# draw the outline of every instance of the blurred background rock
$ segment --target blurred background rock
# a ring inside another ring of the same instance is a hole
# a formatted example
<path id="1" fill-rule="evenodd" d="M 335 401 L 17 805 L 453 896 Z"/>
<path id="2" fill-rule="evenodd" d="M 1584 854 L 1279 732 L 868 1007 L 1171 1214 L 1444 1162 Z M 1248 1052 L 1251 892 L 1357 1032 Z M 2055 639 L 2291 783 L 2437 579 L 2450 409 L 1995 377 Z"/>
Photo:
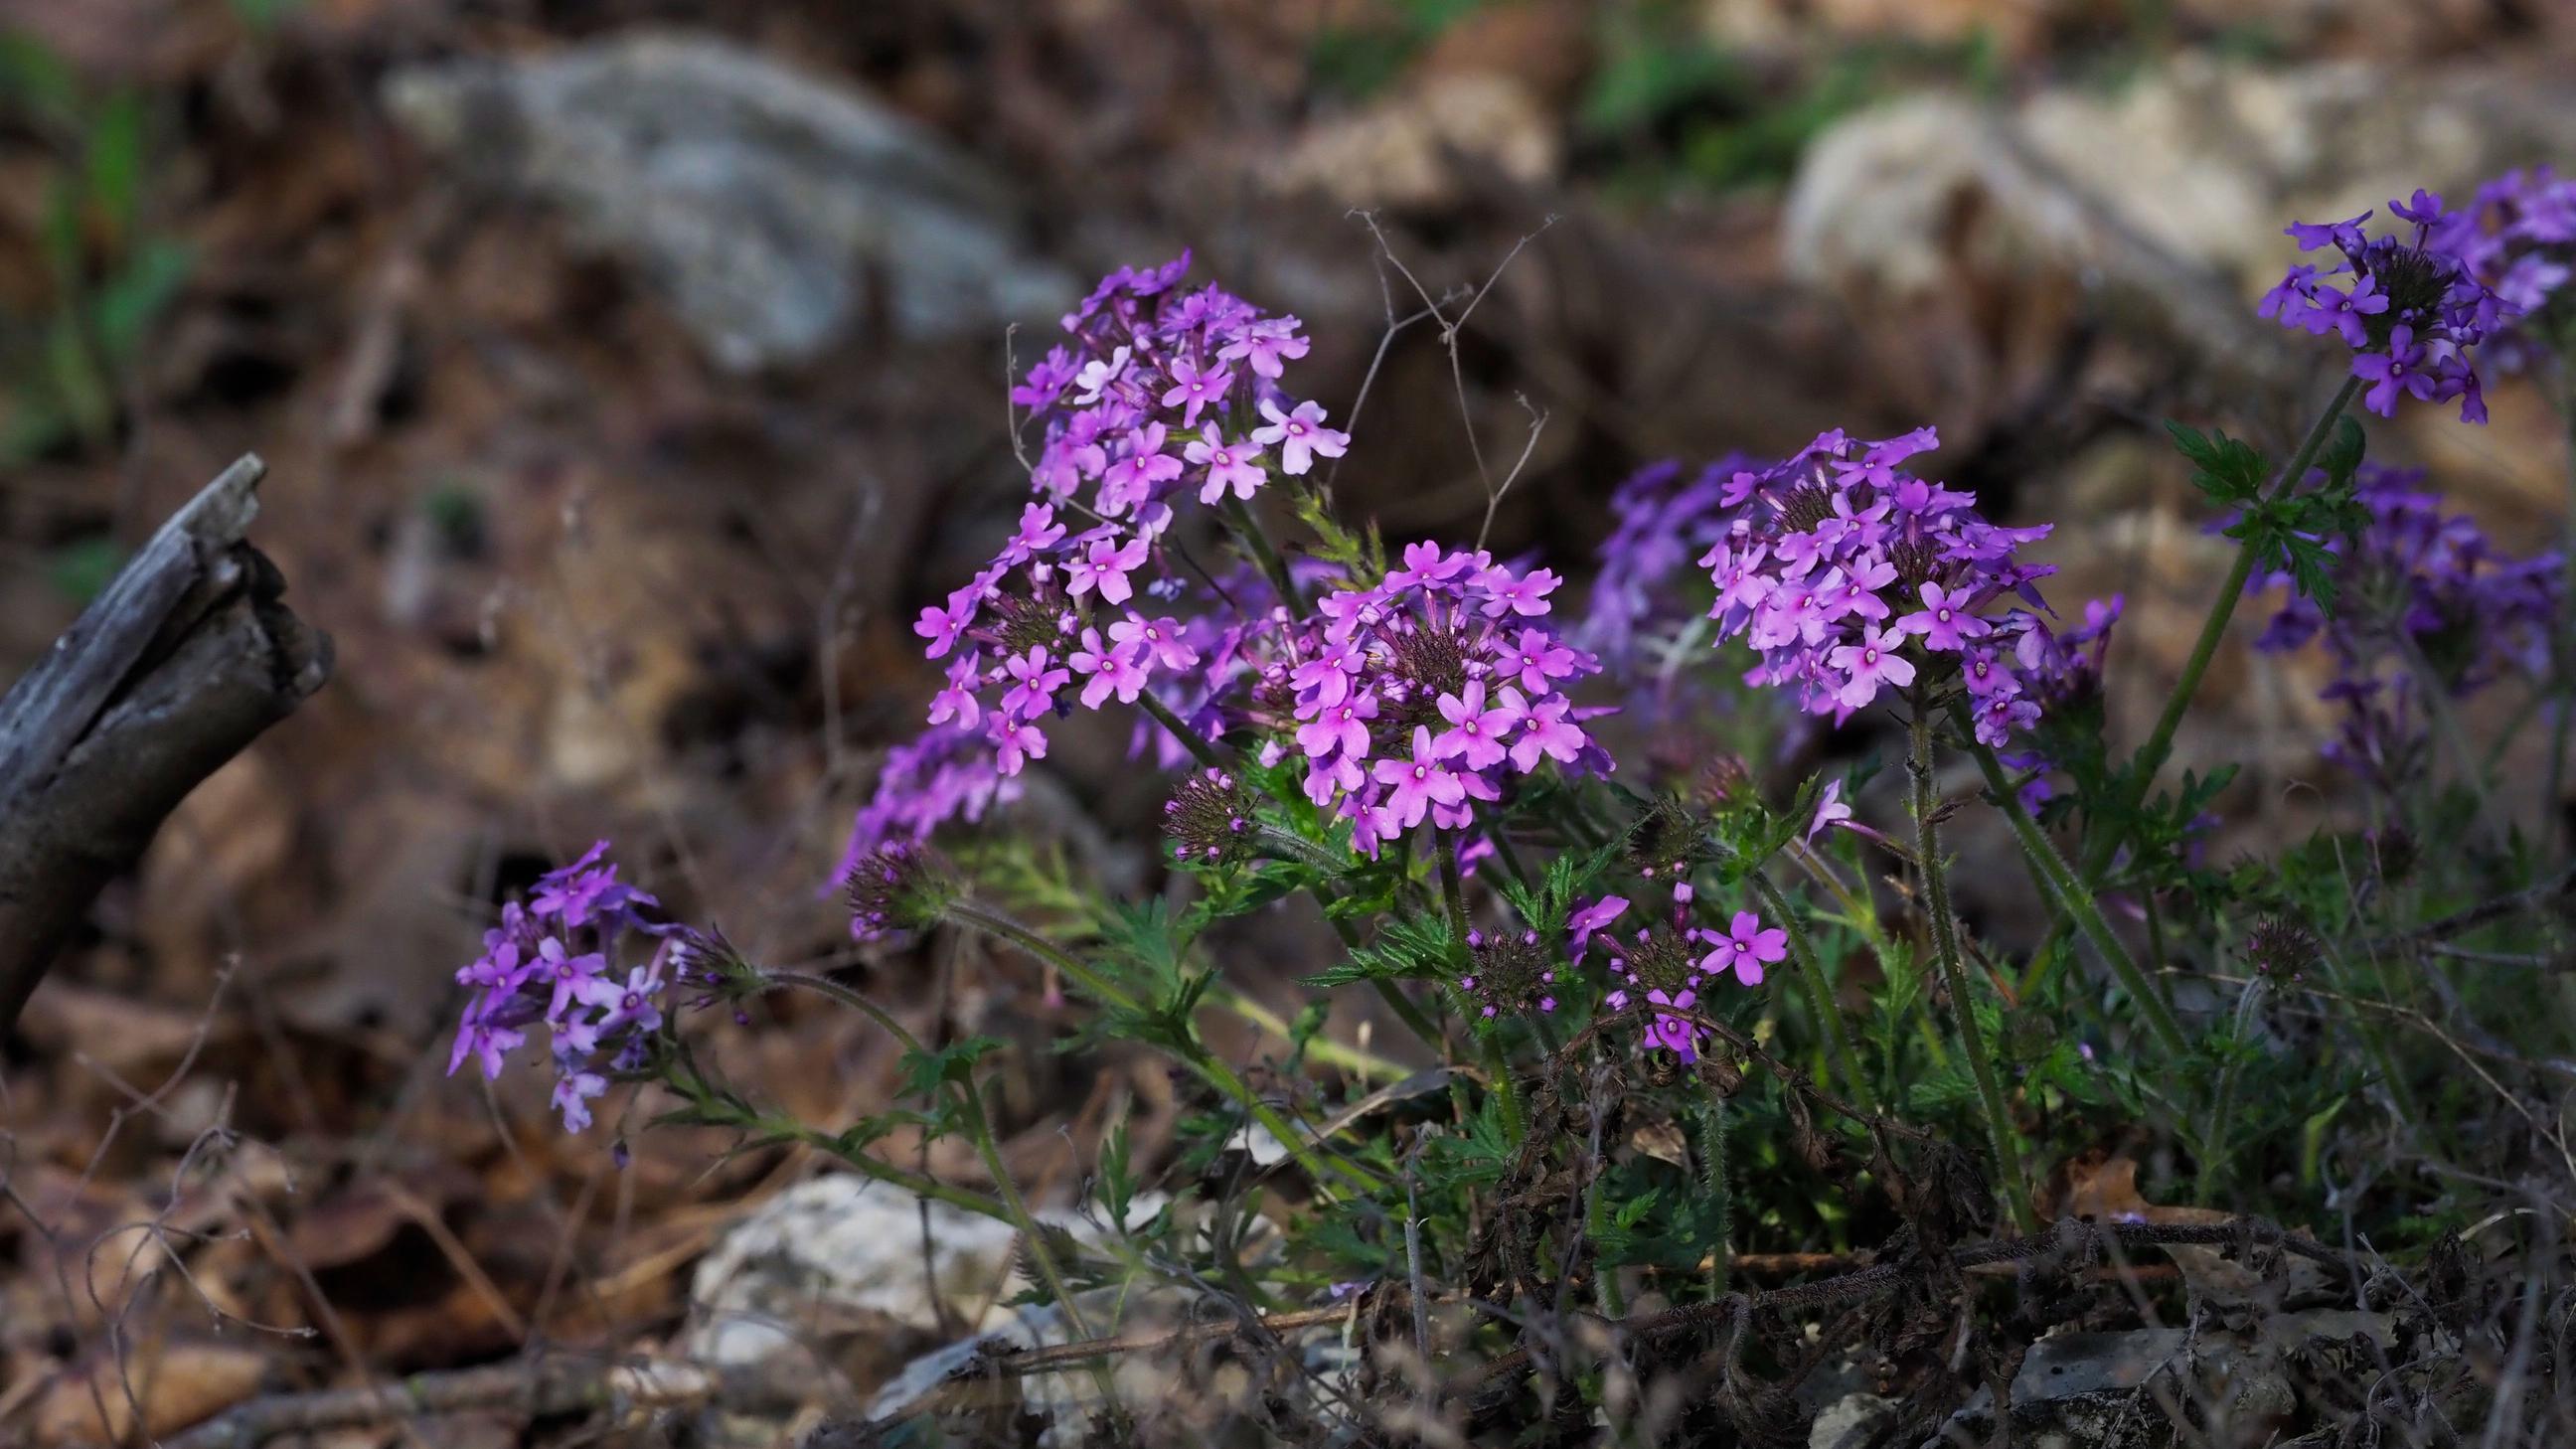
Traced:
<path id="1" fill-rule="evenodd" d="M 881 748 L 913 730 L 928 689 L 908 621 L 969 573 L 1025 489 L 1003 426 L 1003 381 L 1101 270 L 1176 253 L 1314 335 L 1298 386 L 1344 413 L 1407 289 L 1350 211 L 1368 207 L 1427 287 L 1472 287 L 1533 233 L 1460 340 L 1468 417 L 1490 452 L 1518 452 L 1533 408 L 1549 418 L 1493 538 L 1582 575 L 1612 486 L 1643 461 L 1782 451 L 1831 425 L 1873 436 L 1938 423 L 1936 470 L 2015 521 L 2058 519 L 2059 603 L 2125 589 L 2125 704 L 2147 709 L 2226 562 L 2156 424 L 2183 414 L 2277 441 L 2324 386 L 2335 349 L 2290 347 L 2250 306 L 2292 253 L 2281 226 L 2576 153 L 2576 9 L 2526 0 L 875 0 L 555 0 L 0 0 L 0 670 L 23 667 L 165 513 L 245 448 L 271 460 L 260 539 L 341 651 L 333 686 L 192 799 L 0 1051 L 8 1181 L 39 1213 L 0 1213 L 0 1435 L 91 1436 L 95 1334 L 131 1285 L 66 1296 L 53 1275 L 90 1273 L 75 1229 L 171 1212 L 178 1154 L 218 1122 L 247 1134 L 223 1181 L 273 1228 L 194 1265 L 244 1315 L 300 1321 L 330 1301 L 345 1354 L 390 1371 L 471 1360 L 524 1339 L 667 1328 L 723 1202 L 803 1174 L 772 1158 L 705 1169 L 710 1142 L 640 1138 L 634 1171 L 529 1129 L 536 1102 L 440 1080 L 434 1038 L 492 903 L 602 834 L 672 903 L 780 962 L 848 954 L 823 882 Z M 1439 341 L 1415 327 L 1389 348 L 1341 484 L 1392 536 L 1461 532 L 1483 507 Z M 2511 540 L 2557 531 L 2565 453 L 2546 402 L 2507 384 L 2484 431 L 2428 407 L 2374 431 L 2376 452 L 2433 463 L 2444 490 Z M 2181 751 L 2248 757 L 2245 830 L 2269 829 L 2291 782 L 2321 780 L 2310 685 L 2231 650 Z M 820 1118 L 880 1100 L 893 1055 L 838 1020 L 798 1015 L 735 1042 L 745 1080 Z M 1141 879 L 1146 861 L 1099 847 L 1154 799 L 1119 735 L 1066 738 L 1026 809 L 1103 869 Z M 1012 972 L 883 961 L 892 991 L 1043 1041 L 1049 1008 Z M 1061 1090 L 1093 1116 L 1110 1086 L 1031 1053 L 1014 1154 L 1061 1178 Z M 293 1372 L 177 1338 L 167 1360 L 241 1392 Z M 193 1087 L 140 1112 L 130 1098 L 194 1049 Z M 1289 975 L 1316 946 L 1291 933 L 1266 948 Z"/>

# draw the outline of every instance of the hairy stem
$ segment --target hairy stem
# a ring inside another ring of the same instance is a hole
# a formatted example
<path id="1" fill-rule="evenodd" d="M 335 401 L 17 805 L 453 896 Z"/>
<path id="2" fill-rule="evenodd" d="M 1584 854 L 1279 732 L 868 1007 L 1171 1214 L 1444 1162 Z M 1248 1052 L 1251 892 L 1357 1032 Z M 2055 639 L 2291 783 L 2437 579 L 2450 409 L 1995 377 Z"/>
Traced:
<path id="1" fill-rule="evenodd" d="M 1376 1175 L 1340 1159 L 1320 1157 L 1303 1139 L 1303 1134 L 1248 1086 L 1230 1066 L 1193 1040 L 1182 1059 L 1199 1075 L 1235 1101 L 1276 1138 L 1322 1188 L 1335 1175 L 1366 1192 L 1383 1186 Z M 1139 1009 L 1137 998 L 1106 979 L 1099 971 L 1020 923 L 970 898 L 949 902 L 944 914 L 952 923 L 1002 939 L 1054 966 L 1104 1003 L 1130 1013 Z"/>
<path id="2" fill-rule="evenodd" d="M 1726 1293 L 1731 1255 L 1731 1189 L 1726 1139 L 1725 1100 L 1711 1092 L 1699 1100 L 1704 1199 L 1715 1216 L 1712 1234 L 1715 1240 L 1708 1272 L 1713 1299 Z"/>
<path id="3" fill-rule="evenodd" d="M 1224 501 L 1222 514 L 1269 581 L 1280 601 L 1294 613 L 1304 614 L 1304 601 L 1285 562 L 1257 517 L 1242 499 L 1229 496 Z"/>
<path id="4" fill-rule="evenodd" d="M 2073 922 L 2113 971 L 2146 1018 L 2151 1031 L 2166 1050 L 2178 1056 L 2188 1051 L 2188 1041 L 2167 999 L 2119 939 L 2101 914 L 2092 889 L 2080 881 L 2027 811 L 1993 750 L 1969 737 L 1970 751 L 2031 866 L 2051 889 L 2052 903 Z"/>
<path id="5" fill-rule="evenodd" d="M 1138 699 L 1148 715 L 1153 718 L 1204 767 L 1221 769 L 1225 761 L 1215 745 L 1195 732 L 1149 689 L 1140 693 Z"/>
<path id="6" fill-rule="evenodd" d="M 1854 1049 L 1812 939 L 1785 894 L 1758 869 L 1747 877 L 1758 897 L 1788 933 L 1792 960 L 1834 1061 L 1854 1101 L 1875 1114 L 1878 1107 L 1867 1076 Z"/>
<path id="7" fill-rule="evenodd" d="M 1469 970 L 1468 939 L 1470 928 L 1454 835 L 1435 831 L 1441 892 L 1454 940 L 1454 961 L 1461 976 Z M 1516 1084 L 1497 1027 L 1479 1031 L 1472 1023 L 1469 1031 L 1481 1035 L 1481 1050 L 1510 1142 L 1517 1144 L 1523 1140 L 1526 1128 Z"/>
<path id="8" fill-rule="evenodd" d="M 2017 1227 L 2024 1233 L 2036 1232 L 2037 1223 L 2029 1198 L 2008 1109 L 1976 1020 L 1967 976 L 1963 968 L 1935 818 L 1933 722 L 1928 700 L 1918 695 L 1911 715 L 1909 768 L 1917 833 L 1917 863 L 1924 880 L 1935 953 L 1986 1119 L 1997 1166 Z"/>
<path id="9" fill-rule="evenodd" d="M 2110 816 L 2115 821 L 2127 820 L 2147 797 L 2157 773 L 2168 758 L 2175 733 L 2215 655 L 2258 560 L 2251 538 L 2239 546 L 2238 554 L 2205 619 L 2192 650 L 2147 739 L 2134 758 L 2129 785 L 2123 793 L 2122 808 Z M 2275 500 L 2301 485 L 2336 422 L 2359 393 L 2363 379 L 2350 376 L 2332 397 L 2263 501 Z M 2083 878 L 2097 880 L 2122 842 L 2123 829 L 2115 824 L 2095 839 L 2085 854 Z"/>
<path id="10" fill-rule="evenodd" d="M 2556 700 L 2545 780 L 2544 807 L 2553 815 L 2564 815 L 2561 805 L 2572 726 L 2576 724 L 2576 588 L 2562 587 L 2561 612 L 2554 642 L 2558 696 Z M 2562 385 L 2560 405 L 2567 436 L 2568 495 L 2561 558 L 2568 567 L 2576 567 L 2576 357 L 2560 356 L 2558 363 Z M 2571 817 L 2558 827 L 2568 833 L 2567 846 L 2576 849 L 2576 817 Z"/>

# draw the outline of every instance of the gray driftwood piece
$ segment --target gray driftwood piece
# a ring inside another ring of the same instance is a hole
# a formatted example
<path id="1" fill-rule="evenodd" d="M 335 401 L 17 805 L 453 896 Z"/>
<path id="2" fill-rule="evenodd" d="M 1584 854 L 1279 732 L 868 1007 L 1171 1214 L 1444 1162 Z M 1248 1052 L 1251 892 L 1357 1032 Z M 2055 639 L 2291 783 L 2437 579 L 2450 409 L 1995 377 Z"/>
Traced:
<path id="1" fill-rule="evenodd" d="M 234 463 L 164 524 L 55 644 L 0 700 L 0 1032 L 4 1034 L 103 884 L 136 862 L 161 823 L 192 789 L 320 687 L 331 668 L 331 641 L 283 606 L 284 579 L 245 539 L 266 465 L 248 454 Z"/>

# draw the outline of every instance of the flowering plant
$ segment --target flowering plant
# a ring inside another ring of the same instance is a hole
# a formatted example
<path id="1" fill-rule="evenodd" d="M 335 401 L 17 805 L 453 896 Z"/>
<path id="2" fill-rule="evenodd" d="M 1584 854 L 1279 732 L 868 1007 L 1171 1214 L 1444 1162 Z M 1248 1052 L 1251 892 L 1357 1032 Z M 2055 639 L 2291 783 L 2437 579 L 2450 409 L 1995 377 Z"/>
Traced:
<path id="1" fill-rule="evenodd" d="M 2567 745 L 2568 600 L 2557 556 L 2512 559 L 2411 475 L 2368 464 L 2352 403 L 2386 415 L 2401 394 L 2485 412 L 2473 350 L 2493 338 L 2532 347 L 2563 271 L 2566 196 L 2544 176 L 2514 178 L 2457 213 L 2424 192 L 2391 208 L 2410 230 L 2372 238 L 2357 219 L 2291 232 L 2341 262 L 2295 268 L 2261 310 L 2349 350 L 2346 383 L 2282 461 L 2225 434 L 2172 428 L 2235 556 L 2136 748 L 2113 748 L 2115 596 L 2061 616 L 2043 594 L 2050 523 L 2008 524 L 1930 472 L 1932 428 L 1870 442 L 1827 431 L 1781 459 L 1649 468 L 1612 495 L 1613 529 L 1583 606 L 1551 562 L 1433 538 L 1399 548 L 1339 520 L 1318 466 L 1362 447 L 1285 384 L 1310 347 L 1299 322 L 1184 279 L 1188 260 L 1105 279 L 1011 396 L 1036 438 L 1017 524 L 983 567 L 914 625 L 938 686 L 916 737 L 887 749 L 836 876 L 863 959 L 887 961 L 921 938 L 974 939 L 1043 974 L 1032 1013 L 1079 1012 L 1078 1046 L 1159 1053 L 1182 1105 L 1169 1187 L 1216 1198 L 1204 1233 L 1168 1205 L 1134 1228 L 1138 1180 L 1124 1133 L 1092 1134 L 1107 1238 L 1087 1249 L 1036 1219 L 997 1146 L 981 1063 L 999 1044 L 920 1032 L 841 977 L 765 966 L 620 880 L 600 845 L 506 908 L 473 964 L 452 1062 L 496 1079 L 542 1027 L 564 1127 L 581 1132 L 614 1083 L 757 1143 L 800 1142 L 902 1192 L 1012 1224 L 1076 1338 L 1138 1281 L 1284 1300 L 1330 1282 L 1365 1315 L 1405 1302 L 1425 1353 L 1435 1273 L 1468 1302 L 1550 1323 L 1577 1289 L 1616 1323 L 1639 1287 L 1726 1315 L 1730 1256 L 1854 1214 L 1945 1265 L 1969 1236 L 2007 1228 L 2036 1253 L 2050 1162 L 2115 1129 L 2166 1143 L 2205 1203 L 2304 1203 L 2272 1151 L 2375 1090 L 2399 1123 L 2426 1068 L 2364 1014 L 2339 1024 L 2357 1051 L 2304 1062 L 2280 1050 L 2266 1002 L 2381 1001 L 2449 927 L 2422 908 L 2470 888 L 2531 893 L 2532 854 L 2492 814 L 2431 789 L 2417 718 L 2517 680 Z M 2325 753 L 2386 787 L 2363 820 L 2331 821 L 2312 848 L 2213 870 L 2206 849 L 2231 771 L 2161 776 L 2241 597 L 2278 592 L 2262 650 L 2326 646 L 2345 727 Z M 899 1041 L 918 1106 L 827 1129 L 780 1117 L 721 1084 L 681 1029 L 693 1007 L 736 1013 L 788 990 L 832 997 Z M 1141 770 L 1162 774 L 1158 890 L 1129 902 L 1011 831 L 1012 810 L 1083 716 L 1108 716 Z M 1237 966 L 1250 946 L 1323 953 L 1292 1021 Z M 2397 841 L 2484 823 L 2496 841 L 2433 882 L 2397 869 Z M 1954 894 L 1954 873 L 1985 921 L 2009 892 L 2048 923 L 2021 959 Z M 2020 861 L 2017 877 L 1954 872 L 1965 812 Z M 1231 1215 L 1274 1185 L 1280 1239 L 1255 1258 Z M 987 1177 L 970 1185 L 920 1166 L 934 1137 L 969 1141 Z M 1902 737 L 1901 766 L 1818 767 L 1819 750 Z M 2483 798 L 2490 763 L 2460 741 L 2455 770 Z M 1568 1383 L 1596 1412 L 1628 1413 L 1615 1391 Z M 1460 1327 L 1459 1342 L 1500 1338 L 1500 1312 Z"/>

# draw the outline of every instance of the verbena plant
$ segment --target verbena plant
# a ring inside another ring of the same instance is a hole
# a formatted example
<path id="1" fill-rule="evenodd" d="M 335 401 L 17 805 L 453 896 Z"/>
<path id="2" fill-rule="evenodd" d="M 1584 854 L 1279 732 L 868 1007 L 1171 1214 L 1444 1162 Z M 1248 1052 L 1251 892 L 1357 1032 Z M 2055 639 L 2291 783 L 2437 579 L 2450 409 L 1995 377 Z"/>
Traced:
<path id="1" fill-rule="evenodd" d="M 1336 510 L 1329 480 L 1352 439 L 1286 384 L 1308 345 L 1297 322 L 1185 277 L 1187 260 L 1105 279 L 1014 393 L 1033 496 L 988 565 L 916 625 L 946 677 L 920 737 L 891 751 L 838 871 L 860 939 L 961 931 L 1048 970 L 1088 1009 L 1074 1048 L 1117 1039 L 1167 1054 L 1191 1105 L 1155 1211 L 1126 1132 L 1109 1131 L 1085 1192 L 1104 1228 L 1079 1241 L 1034 1216 L 996 1149 L 981 1039 L 924 1041 L 846 983 L 750 961 L 719 933 L 668 921 L 594 849 L 509 906 L 474 963 L 455 1058 L 496 1076 L 541 1034 L 565 1128 L 582 1131 L 612 1083 L 657 1086 L 665 1119 L 810 1146 L 893 1188 L 1014 1225 L 1070 1336 L 1114 1331 L 1120 1285 L 1188 1284 L 1249 1315 L 1347 1296 L 1373 1342 L 1431 1355 L 1426 1304 L 1470 1304 L 1442 1342 L 1519 1358 L 1549 1396 L 1530 1424 L 1623 1414 L 1616 1373 L 1548 1324 L 1633 1325 L 1632 1295 L 1652 1294 L 1663 1329 L 1725 1332 L 1742 1253 L 1875 1248 L 1917 1262 L 1979 1237 L 2039 1234 L 2061 1163 L 2115 1138 L 2148 1162 L 2154 1191 L 2240 1214 L 2356 1226 L 2394 1253 L 2467 1227 L 2518 1191 L 2576 1187 L 2560 1117 L 2562 822 L 2509 808 L 2536 771 L 2556 809 L 2568 745 L 2571 632 L 2560 556 L 2514 557 L 2410 475 L 2366 463 L 2362 410 L 2442 403 L 2482 422 L 2481 364 L 2536 368 L 2569 398 L 2576 185 L 2537 171 L 2498 180 L 2458 212 L 2419 191 L 2376 236 L 2362 218 L 2290 232 L 2332 264 L 2297 266 L 2260 309 L 2351 354 L 2349 376 L 2286 456 L 2177 424 L 2172 432 L 2236 557 L 2144 742 L 2118 751 L 2103 738 L 2119 600 L 2058 614 L 2043 598 L 2045 525 L 2006 527 L 1919 470 L 1932 430 L 1871 443 L 1828 432 L 1786 459 L 1651 469 L 1618 489 L 1598 582 L 1578 608 L 1549 567 L 1433 540 L 1392 547 Z M 2168 771 L 2175 736 L 2245 599 L 2275 610 L 2258 647 L 2325 651 L 2338 823 L 2272 858 L 2209 856 L 2231 770 Z M 744 1096 L 680 1029 L 686 1009 L 812 991 L 866 1014 L 909 1053 L 903 1101 L 856 1123 L 801 1122 Z M 1162 858 L 1189 886 L 1123 902 L 1012 833 L 1011 803 L 1073 711 L 1128 716 L 1137 757 L 1169 776 Z M 1955 911 L 1946 833 L 1974 812 L 2000 817 L 2051 929 L 2025 952 L 1971 934 Z M 1282 1022 L 1225 979 L 1230 923 L 1318 913 L 1344 948 L 1307 978 L 1312 1008 Z M 1903 759 L 1831 777 L 1782 778 L 1804 742 L 1869 712 L 1902 726 Z M 941 1181 L 879 1149 L 898 1132 L 971 1142 L 990 1181 Z M 1326 1006 L 1347 998 L 1411 1040 L 1377 1052 L 1324 1034 Z M 1201 1031 L 1216 1013 L 1265 1024 L 1278 1044 L 1258 1063 L 1229 1059 Z M 1255 1206 L 1283 1231 L 1256 1253 L 1237 1229 Z M 1415 1361 L 1405 1395 L 1438 1395 L 1439 1369 Z"/>

